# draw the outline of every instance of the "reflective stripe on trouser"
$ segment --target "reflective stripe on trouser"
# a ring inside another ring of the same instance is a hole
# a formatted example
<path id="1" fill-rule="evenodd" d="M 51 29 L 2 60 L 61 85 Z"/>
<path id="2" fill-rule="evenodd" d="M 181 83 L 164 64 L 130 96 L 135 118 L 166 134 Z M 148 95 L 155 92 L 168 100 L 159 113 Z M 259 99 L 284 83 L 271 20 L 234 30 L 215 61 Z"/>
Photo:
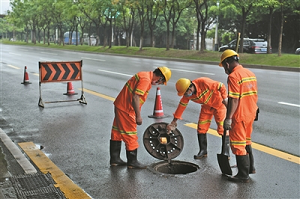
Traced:
<path id="1" fill-rule="evenodd" d="M 238 155 L 246 155 L 247 153 L 245 148 L 246 146 L 246 144 L 250 143 L 251 145 L 251 137 L 253 120 L 237 122 L 233 120 L 231 125 L 232 129 L 229 131 L 230 139 L 230 143 L 233 154 Z"/>
<path id="2" fill-rule="evenodd" d="M 222 135 L 224 131 L 223 126 L 223 122 L 225 118 L 226 114 L 226 107 L 223 105 L 217 109 L 204 105 L 202 105 L 198 123 L 198 127 L 197 132 L 200 134 L 205 134 L 208 130 L 209 129 L 212 118 L 214 116 L 217 126 L 217 130 L 218 134 Z"/>
<path id="3" fill-rule="evenodd" d="M 115 117 L 113 123 L 111 134 L 111 140 L 117 141 L 121 141 L 123 140 L 125 142 L 126 150 L 131 151 L 136 150 L 139 146 L 138 141 L 137 130 L 137 126 L 136 122 L 135 117 L 134 115 L 130 115 L 127 113 L 116 108 L 115 109 Z"/>

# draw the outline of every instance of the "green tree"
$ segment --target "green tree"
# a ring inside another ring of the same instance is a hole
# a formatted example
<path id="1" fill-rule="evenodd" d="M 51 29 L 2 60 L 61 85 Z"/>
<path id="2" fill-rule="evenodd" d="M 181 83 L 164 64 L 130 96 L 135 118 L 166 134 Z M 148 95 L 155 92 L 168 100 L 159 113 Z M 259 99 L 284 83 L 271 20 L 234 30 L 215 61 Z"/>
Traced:
<path id="1" fill-rule="evenodd" d="M 45 45 L 46 41 L 46 37 L 47 39 L 47 44 L 50 45 L 50 31 L 51 25 L 53 18 L 47 13 L 50 13 L 52 8 L 51 9 L 52 4 L 50 1 L 46 0 L 38 0 L 37 14 L 38 12 L 40 17 L 40 21 L 39 25 L 43 30 L 43 42 Z M 47 34 L 46 32 L 47 30 Z"/>
<path id="2" fill-rule="evenodd" d="M 171 1 L 165 0 L 163 0 L 164 8 L 163 12 L 163 16 L 164 16 L 167 28 L 166 35 L 166 50 L 169 50 L 170 46 L 169 44 L 170 40 L 169 38 L 170 34 L 170 23 L 172 16 L 173 11 L 174 13 L 173 9 L 174 11 L 174 5 Z"/>
<path id="3" fill-rule="evenodd" d="M 251 10 L 257 1 L 255 0 L 231 0 L 231 1 L 237 8 L 237 9 L 241 11 L 242 18 L 241 21 L 241 36 L 239 52 L 242 53 L 243 53 L 243 42 L 245 34 L 245 28 L 247 20 L 247 16 L 248 16 Z"/>
<path id="4" fill-rule="evenodd" d="M 173 3 L 173 9 L 171 11 L 171 18 L 172 30 L 171 47 L 174 48 L 175 36 L 175 31 L 177 23 L 180 18 L 183 11 L 187 9 L 191 5 L 191 1 L 187 0 L 174 0 Z"/>
<path id="5" fill-rule="evenodd" d="M 138 0 L 135 5 L 138 11 L 138 14 L 140 26 L 140 43 L 139 47 L 141 51 L 142 50 L 144 38 L 145 24 L 146 19 L 147 15 L 147 0 Z"/>
<path id="6" fill-rule="evenodd" d="M 26 7 L 24 2 L 20 0 L 15 0 L 11 2 L 12 12 L 9 12 L 8 16 L 8 22 L 15 25 L 15 26 L 22 27 L 24 28 L 25 32 L 25 41 L 28 42 L 28 29 L 29 31 L 28 25 L 28 21 L 30 21 L 30 19 L 26 14 Z"/>
<path id="7" fill-rule="evenodd" d="M 279 42 L 278 47 L 278 56 L 281 56 L 282 46 L 282 40 L 284 24 L 284 21 L 287 16 L 288 15 L 293 14 L 297 14 L 299 21 L 299 16 L 300 12 L 299 10 L 300 6 L 300 2 L 296 0 L 279 0 L 280 8 L 281 19 L 280 24 Z M 298 24 L 299 26 L 299 23 Z"/>
<path id="8" fill-rule="evenodd" d="M 125 32 L 126 38 L 126 46 L 129 47 L 130 45 L 130 41 L 133 30 L 133 28 L 135 20 L 136 14 L 136 10 L 134 4 L 129 0 L 121 0 L 118 2 L 122 5 L 121 7 L 120 14 L 123 20 L 123 28 Z"/>
<path id="9" fill-rule="evenodd" d="M 156 21 L 161 11 L 161 6 L 160 1 L 152 0 L 148 0 L 147 3 L 147 19 L 150 32 L 150 43 L 152 47 L 155 47 L 155 43 L 154 32 Z"/>
<path id="10" fill-rule="evenodd" d="M 199 39 L 198 35 L 201 35 L 201 44 L 200 51 L 204 51 L 205 49 L 205 39 L 206 31 L 205 29 L 208 18 L 208 0 L 194 0 L 196 12 L 197 22 L 198 22 L 197 27 L 197 35 L 196 50 L 199 50 Z"/>

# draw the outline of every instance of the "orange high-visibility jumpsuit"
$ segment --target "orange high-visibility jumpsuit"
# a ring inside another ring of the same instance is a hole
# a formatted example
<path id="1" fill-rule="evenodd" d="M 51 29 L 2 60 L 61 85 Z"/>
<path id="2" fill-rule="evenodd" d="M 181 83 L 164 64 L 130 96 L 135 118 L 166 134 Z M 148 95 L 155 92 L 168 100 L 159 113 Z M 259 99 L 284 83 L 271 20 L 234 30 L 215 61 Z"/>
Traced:
<path id="1" fill-rule="evenodd" d="M 182 119 L 181 117 L 188 104 L 190 99 L 196 103 L 202 104 L 198 122 L 198 126 L 197 131 L 200 134 L 206 134 L 209 128 L 213 115 L 217 124 L 217 132 L 221 135 L 223 135 L 223 122 L 226 116 L 226 108 L 222 101 L 227 98 L 227 93 L 225 85 L 222 83 L 209 78 L 203 77 L 192 81 L 196 89 L 196 93 L 189 97 L 183 96 L 180 101 L 178 106 L 174 114 L 174 118 L 178 119 Z"/>
<path id="2" fill-rule="evenodd" d="M 246 144 L 250 145 L 251 143 L 252 125 L 256 116 L 256 112 L 258 108 L 257 103 L 258 98 L 257 93 L 257 82 L 255 74 L 249 70 L 242 67 L 242 65 L 238 65 L 240 66 L 235 67 L 228 77 L 228 88 L 229 92 L 228 97 L 233 98 L 239 99 L 239 103 L 237 109 L 233 115 L 232 120 L 231 130 L 229 131 L 231 148 L 234 155 L 246 155 L 247 153 L 245 148 Z"/>
<path id="3" fill-rule="evenodd" d="M 136 74 L 130 79 L 126 83 L 114 102 L 115 110 L 115 117 L 113 123 L 111 134 L 111 140 L 118 141 L 124 141 L 126 146 L 126 150 L 131 151 L 135 150 L 139 147 L 137 134 L 137 130 L 136 117 L 134 109 L 132 105 L 133 92 L 140 96 L 140 109 L 146 100 L 148 95 L 148 93 L 152 86 L 151 83 L 153 75 L 152 71 L 147 72 L 140 72 Z"/>

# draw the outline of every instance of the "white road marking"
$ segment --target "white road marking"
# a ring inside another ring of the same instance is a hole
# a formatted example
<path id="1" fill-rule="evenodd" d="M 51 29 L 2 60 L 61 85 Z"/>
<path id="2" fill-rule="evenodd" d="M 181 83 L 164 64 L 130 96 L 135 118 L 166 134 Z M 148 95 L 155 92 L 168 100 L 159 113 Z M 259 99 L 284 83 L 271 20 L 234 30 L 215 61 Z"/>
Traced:
<path id="1" fill-rule="evenodd" d="M 22 54 L 12 53 L 9 52 L 9 54 L 20 56 L 22 56 Z"/>
<path id="2" fill-rule="evenodd" d="M 210 73 L 195 71 L 185 70 L 179 69 L 175 69 L 171 68 L 173 69 L 170 68 L 171 71 L 178 71 L 190 73 L 207 74 L 205 75 L 216 75 L 214 73 Z"/>
<path id="3" fill-rule="evenodd" d="M 280 104 L 291 106 L 299 107 L 300 109 L 300 105 L 296 104 L 289 103 L 283 102 L 277 102 Z"/>
<path id="4" fill-rule="evenodd" d="M 44 54 L 54 55 L 58 55 L 59 54 L 46 52 L 40 52 Z"/>
<path id="5" fill-rule="evenodd" d="M 95 59 L 86 57 L 82 57 L 80 58 L 85 59 L 97 61 L 104 61 L 106 60 L 99 59 Z"/>
<path id="6" fill-rule="evenodd" d="M 134 75 L 125 74 L 111 71 L 104 70 L 98 69 L 98 71 L 109 73 L 121 75 L 131 77 Z"/>
<path id="7" fill-rule="evenodd" d="M 10 67 L 15 69 L 19 69 L 21 68 L 11 65 L 7 65 Z"/>

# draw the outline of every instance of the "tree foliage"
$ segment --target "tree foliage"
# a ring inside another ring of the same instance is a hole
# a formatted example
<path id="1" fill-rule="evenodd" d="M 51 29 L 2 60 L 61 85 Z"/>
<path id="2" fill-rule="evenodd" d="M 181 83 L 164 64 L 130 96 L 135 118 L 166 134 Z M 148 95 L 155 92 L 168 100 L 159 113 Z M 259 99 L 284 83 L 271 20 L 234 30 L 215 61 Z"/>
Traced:
<path id="1" fill-rule="evenodd" d="M 141 50 L 143 46 L 164 46 L 168 49 L 178 47 L 186 49 L 190 48 L 190 41 L 196 39 L 196 50 L 205 50 L 205 37 L 214 38 L 215 23 L 218 18 L 218 40 L 225 44 L 234 38 L 239 31 L 241 35 L 241 41 L 244 37 L 263 38 L 268 41 L 268 52 L 270 53 L 272 47 L 278 49 L 278 56 L 282 50 L 291 51 L 300 46 L 300 10 L 300 4 L 298 0 L 176 0 L 53 0 L 11 0 L 12 11 L 9 11 L 7 16 L 0 20 L 1 34 L 8 37 L 16 38 L 34 43 L 38 42 L 49 43 L 54 42 L 60 45 L 64 45 L 64 32 L 81 32 L 80 44 L 83 45 L 83 32 L 89 39 L 92 35 L 96 37 L 96 45 L 110 46 L 117 45 L 139 45 Z"/>

